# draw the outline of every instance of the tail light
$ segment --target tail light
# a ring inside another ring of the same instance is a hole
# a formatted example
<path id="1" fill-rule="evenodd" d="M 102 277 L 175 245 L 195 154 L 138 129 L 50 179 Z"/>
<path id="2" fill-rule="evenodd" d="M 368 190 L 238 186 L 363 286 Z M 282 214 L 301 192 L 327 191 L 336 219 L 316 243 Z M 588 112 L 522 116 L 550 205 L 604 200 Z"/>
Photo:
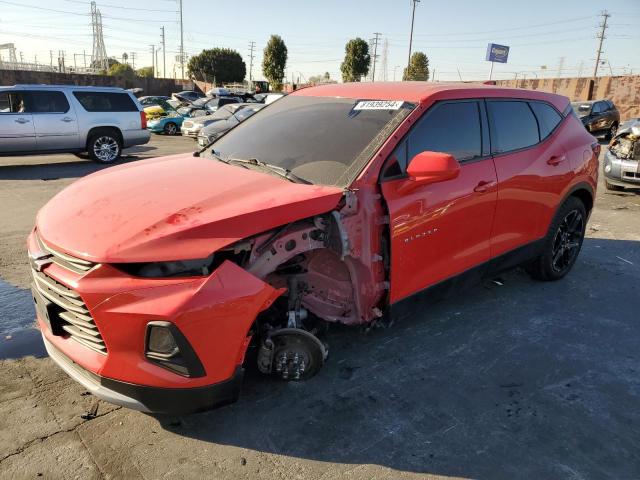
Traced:
<path id="1" fill-rule="evenodd" d="M 144 111 L 141 111 L 140 113 L 141 125 L 141 129 L 147 129 L 147 119 L 146 115 Z"/>

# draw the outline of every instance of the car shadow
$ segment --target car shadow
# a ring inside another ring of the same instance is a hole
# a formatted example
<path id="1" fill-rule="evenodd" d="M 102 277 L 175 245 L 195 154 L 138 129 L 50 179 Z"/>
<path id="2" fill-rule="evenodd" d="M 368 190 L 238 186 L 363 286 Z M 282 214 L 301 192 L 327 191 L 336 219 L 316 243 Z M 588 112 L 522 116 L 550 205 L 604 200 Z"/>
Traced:
<path id="1" fill-rule="evenodd" d="M 402 471 L 480 478 L 633 478 L 639 473 L 640 430 L 630 427 L 640 421 L 640 354 L 637 347 L 640 273 L 640 241 L 587 239 L 575 269 L 561 282 L 534 282 L 520 269 L 397 320 L 392 327 L 364 332 L 358 328 L 332 327 L 326 338 L 331 350 L 328 362 L 317 376 L 305 383 L 284 383 L 250 372 L 245 379 L 242 398 L 235 404 L 204 413 L 175 418 L 157 417 L 163 427 L 177 434 L 205 441 L 297 458 L 348 464 L 376 464 Z"/>

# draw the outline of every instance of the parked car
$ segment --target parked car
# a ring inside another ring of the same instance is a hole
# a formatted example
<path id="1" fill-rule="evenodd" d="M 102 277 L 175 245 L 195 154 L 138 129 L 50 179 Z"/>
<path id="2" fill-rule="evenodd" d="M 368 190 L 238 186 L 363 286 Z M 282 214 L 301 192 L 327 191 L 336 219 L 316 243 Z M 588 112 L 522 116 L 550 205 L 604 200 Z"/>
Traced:
<path id="1" fill-rule="evenodd" d="M 194 115 L 193 109 L 190 113 L 191 119 L 184 122 L 181 128 L 181 132 L 183 136 L 187 136 L 196 139 L 198 134 L 202 128 L 212 122 L 226 117 L 226 113 L 221 114 L 221 117 L 213 117 L 220 107 L 227 105 L 240 105 L 240 99 L 236 97 L 218 97 L 210 100 L 199 105 L 194 104 L 194 109 L 201 109 L 204 114 Z"/>
<path id="2" fill-rule="evenodd" d="M 389 320 L 434 295 L 459 292 L 461 287 L 520 264 L 536 279 L 550 281 L 562 279 L 576 263 L 595 196 L 600 146 L 575 116 L 566 97 L 543 92 L 467 84 L 450 85 L 422 82 L 336 84 L 302 89 L 284 97 L 227 132 L 204 151 L 123 165 L 86 176 L 67 187 L 42 208 L 28 240 L 38 324 L 51 359 L 102 400 L 153 413 L 197 411 L 237 399 L 246 366 L 288 381 L 306 380 L 316 374 L 327 358 L 327 349 L 320 337 L 326 322 L 360 325 Z"/>
<path id="3" fill-rule="evenodd" d="M 603 170 L 605 178 L 605 185 L 608 190 L 622 190 L 626 187 L 635 188 L 640 188 L 640 118 L 634 121 L 630 122 L 625 122 L 611 142 L 604 158 Z"/>
<path id="4" fill-rule="evenodd" d="M 139 102 L 144 106 L 155 105 L 161 105 L 165 102 L 169 101 L 171 98 L 167 96 L 144 96 L 138 98 Z"/>
<path id="5" fill-rule="evenodd" d="M 148 121 L 148 130 L 155 133 L 163 133 L 167 135 L 176 135 L 180 134 L 180 129 L 185 119 L 186 118 L 176 112 L 174 112 Z"/>
<path id="6" fill-rule="evenodd" d="M 609 100 L 593 100 L 595 101 L 577 102 L 573 102 L 572 106 L 575 112 L 581 120 L 586 129 L 591 133 L 595 135 L 604 134 L 607 139 L 614 138 L 620 122 L 620 115 L 615 105 Z"/>
<path id="7" fill-rule="evenodd" d="M 111 163 L 119 158 L 124 148 L 147 143 L 150 137 L 142 107 L 133 94 L 120 88 L 104 87 L 81 87 L 70 85 L 18 85 L 11 87 L 0 87 L 0 155 L 46 154 L 59 152 L 76 153 L 87 152 L 92 159 L 101 163 Z"/>
<path id="8" fill-rule="evenodd" d="M 204 117 L 207 119 L 216 119 L 204 124 L 197 136 L 198 143 L 202 148 L 209 144 L 235 126 L 245 120 L 264 107 L 264 104 L 254 103 L 245 103 L 241 104 L 230 104 L 221 108 L 214 114 L 209 117 Z"/>
<path id="9" fill-rule="evenodd" d="M 269 104 L 287 95 L 286 93 L 258 93 L 253 96 L 254 100 L 259 103 Z"/>
<path id="10" fill-rule="evenodd" d="M 190 103 L 201 98 L 204 98 L 206 95 L 201 92 L 193 91 L 183 91 L 172 94 L 172 98 L 177 99 L 182 102 Z"/>

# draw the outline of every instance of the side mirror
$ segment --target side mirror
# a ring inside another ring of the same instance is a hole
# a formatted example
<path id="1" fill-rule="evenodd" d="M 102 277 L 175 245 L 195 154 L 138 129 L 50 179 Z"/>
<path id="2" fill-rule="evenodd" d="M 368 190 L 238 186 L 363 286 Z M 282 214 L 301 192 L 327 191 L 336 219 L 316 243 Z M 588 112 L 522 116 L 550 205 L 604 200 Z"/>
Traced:
<path id="1" fill-rule="evenodd" d="M 457 160 L 451 155 L 446 153 L 429 151 L 423 151 L 412 158 L 408 165 L 407 172 L 410 182 L 416 184 L 427 184 L 440 182 L 457 178 L 460 172 L 460 166 Z"/>

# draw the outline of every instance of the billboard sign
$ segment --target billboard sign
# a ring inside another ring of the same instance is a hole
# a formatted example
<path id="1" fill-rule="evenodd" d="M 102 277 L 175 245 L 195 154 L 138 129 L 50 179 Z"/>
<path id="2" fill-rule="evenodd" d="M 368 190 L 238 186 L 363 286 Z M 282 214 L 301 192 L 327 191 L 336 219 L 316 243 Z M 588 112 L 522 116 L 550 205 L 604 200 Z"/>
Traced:
<path id="1" fill-rule="evenodd" d="M 502 63 L 507 63 L 508 56 L 509 52 L 509 47 L 507 46 L 491 43 L 489 43 L 487 47 L 486 56 L 487 61 Z"/>

